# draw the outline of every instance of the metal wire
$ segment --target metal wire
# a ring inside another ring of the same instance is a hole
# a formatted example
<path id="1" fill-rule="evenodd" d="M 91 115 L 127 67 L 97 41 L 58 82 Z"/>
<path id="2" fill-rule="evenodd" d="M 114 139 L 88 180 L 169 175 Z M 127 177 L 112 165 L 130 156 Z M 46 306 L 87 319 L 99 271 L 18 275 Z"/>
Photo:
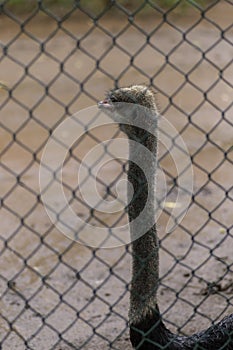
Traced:
<path id="1" fill-rule="evenodd" d="M 1 25 L 0 88 L 1 116 L 0 120 L 1 144 L 1 170 L 0 288 L 1 298 L 0 337 L 1 349 L 87 349 L 108 348 L 115 349 L 130 348 L 127 311 L 130 278 L 127 270 L 131 254 L 128 244 L 114 253 L 93 248 L 83 247 L 61 235 L 48 218 L 43 207 L 37 179 L 42 152 L 49 138 L 58 125 L 74 112 L 97 102 L 109 88 L 143 82 L 158 92 L 162 115 L 175 115 L 179 126 L 179 133 L 191 146 L 191 159 L 196 175 L 201 180 L 195 185 L 189 216 L 177 225 L 177 238 L 170 233 L 160 235 L 161 259 L 169 261 L 161 269 L 160 297 L 164 302 L 163 317 L 174 330 L 183 333 L 194 329 L 193 324 L 214 322 L 232 309 L 232 280 L 233 266 L 231 256 L 227 255 L 232 244 L 233 229 L 230 211 L 233 199 L 232 177 L 229 169 L 233 162 L 232 141 L 228 141 L 233 129 L 232 110 L 232 21 L 215 16 L 224 7 L 226 13 L 232 13 L 233 7 L 231 1 L 172 1 L 163 6 L 162 2 L 149 0 L 139 1 L 74 1 L 54 3 L 49 1 L 17 2 L 6 0 L 0 2 Z M 87 230 L 88 223 L 109 229 L 125 220 L 126 212 L 109 223 L 98 213 L 100 202 L 92 209 L 79 194 L 80 186 L 85 186 L 85 178 L 81 184 L 71 180 L 68 175 L 63 184 L 70 202 L 85 219 L 77 234 Z M 82 163 L 81 148 L 88 144 L 98 145 L 101 140 L 99 134 L 91 130 L 94 119 L 81 126 L 88 130 L 70 149 L 64 165 L 73 167 L 74 171 Z M 115 185 L 125 172 L 125 162 L 118 159 L 113 177 L 108 182 L 100 175 L 94 179 L 104 191 L 103 200 L 116 199 Z M 168 152 L 160 153 L 160 163 L 170 187 L 168 193 L 171 202 L 177 188 L 176 175 L 166 167 Z M 92 170 L 107 154 L 111 156 L 111 142 L 102 148 L 101 154 L 92 167 L 86 166 L 89 177 L 93 177 Z M 211 297 L 212 303 L 222 304 L 215 313 L 209 309 Z M 210 112 L 214 119 L 206 125 L 203 120 Z M 119 130 L 111 130 L 111 140 L 119 137 Z M 175 317 L 184 307 L 186 311 L 181 321 Z M 172 247 L 174 238 L 177 242 L 179 254 Z M 170 216 L 170 209 L 165 207 L 163 217 Z M 212 78 L 205 79 L 205 71 L 210 70 Z M 210 194 L 214 195 L 208 202 L 204 200 Z M 209 42 L 204 36 L 211 32 Z M 223 246 L 226 252 L 226 256 L 221 255 Z M 113 64 L 111 58 L 120 56 Z M 190 105 L 185 104 L 185 99 L 190 99 Z M 224 170 L 227 176 L 220 180 Z M 200 138 L 196 144 L 195 135 Z"/>

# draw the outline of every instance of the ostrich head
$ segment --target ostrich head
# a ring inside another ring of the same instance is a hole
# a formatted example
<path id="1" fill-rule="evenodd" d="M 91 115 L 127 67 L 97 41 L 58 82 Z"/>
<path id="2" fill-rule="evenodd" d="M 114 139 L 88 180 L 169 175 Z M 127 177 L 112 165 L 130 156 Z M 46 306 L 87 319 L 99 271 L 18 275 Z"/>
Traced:
<path id="1" fill-rule="evenodd" d="M 156 116 L 157 110 L 156 106 L 153 92 L 147 87 L 143 85 L 132 85 L 134 86 L 120 88 L 115 90 L 110 90 L 107 94 L 105 99 L 98 104 L 99 108 L 103 109 L 114 121 L 118 122 L 122 131 L 126 133 L 129 138 L 139 140 L 142 136 L 142 130 L 146 125 L 149 127 L 151 123 L 156 123 Z"/>

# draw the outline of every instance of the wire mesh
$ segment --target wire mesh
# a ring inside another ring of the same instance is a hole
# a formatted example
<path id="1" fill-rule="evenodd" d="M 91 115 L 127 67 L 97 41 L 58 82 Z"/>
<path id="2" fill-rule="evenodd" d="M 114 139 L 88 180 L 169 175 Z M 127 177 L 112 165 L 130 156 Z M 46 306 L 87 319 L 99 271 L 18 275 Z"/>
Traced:
<path id="1" fill-rule="evenodd" d="M 232 311 L 233 274 L 232 257 L 232 217 L 231 212 L 233 196 L 232 177 L 233 150 L 232 145 L 233 120 L 232 115 L 232 17 L 233 7 L 231 1 L 176 1 L 160 2 L 151 0 L 139 1 L 17 1 L 5 0 L 0 3 L 1 54 L 0 58 L 1 146 L 1 186 L 0 285 L 1 295 L 0 340 L 2 349 L 114 349 L 131 348 L 128 333 L 128 304 L 131 249 L 129 245 L 107 250 L 80 245 L 62 235 L 48 217 L 42 203 L 38 175 L 43 150 L 49 138 L 59 124 L 78 111 L 96 103 L 110 88 L 142 82 L 157 91 L 161 114 L 173 123 L 186 143 L 191 157 L 195 178 L 191 205 L 187 214 L 173 233 L 165 233 L 163 229 L 170 215 L 178 185 L 175 171 L 168 152 L 160 147 L 159 164 L 165 175 L 168 190 L 164 209 L 159 221 L 161 271 L 159 298 L 164 319 L 170 328 L 176 332 L 187 334 L 205 327 Z M 127 166 L 125 160 L 117 159 L 95 176 L 91 172 L 106 155 L 111 156 L 111 142 L 121 134 L 117 128 L 91 129 L 93 119 L 85 122 L 86 133 L 73 144 L 64 162 L 63 182 L 65 194 L 74 210 L 84 221 L 78 232 L 87 234 L 89 224 L 110 229 L 127 221 L 127 212 L 110 219 L 99 210 L 98 203 L 93 208 L 80 196 L 80 186 L 92 194 L 92 188 L 85 182 L 93 176 L 104 201 L 110 201 L 117 198 L 116 183 L 125 176 Z M 98 159 L 86 168 L 87 176 L 81 184 L 75 175 L 88 149 L 96 146 L 104 140 L 109 142 L 101 146 Z"/>

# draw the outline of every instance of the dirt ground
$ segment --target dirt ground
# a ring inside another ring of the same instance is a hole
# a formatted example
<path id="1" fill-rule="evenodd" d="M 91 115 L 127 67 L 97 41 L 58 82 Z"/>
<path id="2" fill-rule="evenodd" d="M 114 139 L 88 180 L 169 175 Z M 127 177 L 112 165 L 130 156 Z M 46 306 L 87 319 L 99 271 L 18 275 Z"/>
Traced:
<path id="1" fill-rule="evenodd" d="M 130 248 L 124 246 L 108 249 L 93 249 L 77 243 L 64 236 L 51 222 L 42 204 L 38 202 L 39 186 L 39 166 L 42 153 L 50 131 L 69 115 L 95 104 L 112 86 L 116 77 L 120 86 L 136 83 L 149 83 L 152 76 L 161 112 L 181 134 L 192 157 L 194 176 L 194 197 L 189 210 L 180 225 L 171 233 L 165 232 L 171 208 L 167 207 L 158 219 L 159 235 L 161 240 L 159 304 L 167 325 L 172 331 L 189 334 L 200 330 L 233 311 L 233 276 L 232 253 L 233 246 L 232 209 L 233 200 L 232 183 L 233 152 L 231 152 L 233 131 L 232 84 L 233 31 L 229 28 L 232 23 L 233 6 L 222 1 L 206 13 L 206 18 L 193 27 L 200 17 L 196 10 L 184 17 L 177 13 L 168 16 L 166 24 L 157 13 L 146 17 L 136 16 L 132 26 L 124 15 L 115 18 L 103 16 L 95 26 L 88 16 L 79 19 L 78 13 L 66 19 L 58 30 L 56 21 L 45 15 L 37 15 L 26 23 L 21 34 L 19 24 L 6 17 L 0 17 L 0 46 L 3 55 L 0 62 L 0 81 L 8 85 L 12 93 L 0 90 L 0 147 L 1 151 L 0 192 L 2 203 L 0 214 L 0 340 L 2 349 L 66 350 L 71 349 L 131 349 L 127 328 L 130 273 Z M 63 171 L 66 197 L 72 198 L 75 190 L 75 199 L 70 203 L 73 209 L 83 220 L 98 228 L 113 223 L 109 213 L 100 213 L 93 216 L 79 197 L 77 172 L 82 159 L 90 149 L 103 141 L 120 135 L 115 127 L 93 129 L 73 145 L 71 157 L 67 158 Z M 108 187 L 116 194 L 116 181 L 126 175 L 122 172 L 124 161 L 111 160 L 100 172 L 97 186 L 103 197 L 109 199 Z M 172 176 L 176 175 L 172 161 L 160 145 L 160 168 L 166 172 L 165 180 L 168 189 L 172 189 Z M 173 203 L 176 198 L 176 188 L 169 192 L 165 202 Z M 115 47 L 109 34 L 117 36 Z M 88 226 L 83 226 L 82 234 L 88 234 Z M 121 219 L 119 225 L 127 221 L 126 213 Z M 182 38 L 183 31 L 187 33 L 184 42 Z M 88 187 L 89 195 L 92 196 L 92 187 Z M 224 37 L 220 36 L 220 27 L 224 32 Z M 54 191 L 52 200 L 58 200 Z M 83 82 L 83 90 L 77 82 Z M 145 40 L 150 32 L 150 41 Z M 96 59 L 100 64 L 96 70 Z M 81 42 L 77 48 L 77 38 Z M 132 54 L 135 59 L 130 63 Z"/>

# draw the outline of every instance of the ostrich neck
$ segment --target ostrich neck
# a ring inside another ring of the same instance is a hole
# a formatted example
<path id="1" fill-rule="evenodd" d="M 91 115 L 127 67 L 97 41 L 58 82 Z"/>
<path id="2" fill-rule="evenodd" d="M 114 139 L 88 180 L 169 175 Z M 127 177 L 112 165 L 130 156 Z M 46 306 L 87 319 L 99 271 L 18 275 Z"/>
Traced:
<path id="1" fill-rule="evenodd" d="M 147 148 L 154 156 L 151 164 L 146 164 L 146 175 L 136 164 L 139 158 L 143 156 L 135 144 L 129 145 L 129 164 L 128 179 L 133 187 L 134 195 L 129 205 L 128 212 L 130 224 L 130 230 L 132 245 L 132 276 L 130 300 L 130 308 L 129 315 L 130 323 L 134 323 L 144 318 L 147 314 L 152 312 L 156 307 L 156 296 L 159 276 L 158 267 L 159 258 L 158 255 L 158 244 L 155 221 L 156 209 L 155 186 L 156 164 L 157 138 L 144 130 L 139 130 L 136 137 L 129 137 Z M 139 238 L 135 239 L 135 233 L 138 229 L 138 225 L 145 225 L 145 221 L 150 223 L 149 229 Z M 137 218 L 142 211 L 146 204 L 146 215 L 141 223 L 134 224 L 133 220 Z M 156 130 L 152 130 L 155 136 Z M 130 193 L 130 186 L 128 191 Z"/>

